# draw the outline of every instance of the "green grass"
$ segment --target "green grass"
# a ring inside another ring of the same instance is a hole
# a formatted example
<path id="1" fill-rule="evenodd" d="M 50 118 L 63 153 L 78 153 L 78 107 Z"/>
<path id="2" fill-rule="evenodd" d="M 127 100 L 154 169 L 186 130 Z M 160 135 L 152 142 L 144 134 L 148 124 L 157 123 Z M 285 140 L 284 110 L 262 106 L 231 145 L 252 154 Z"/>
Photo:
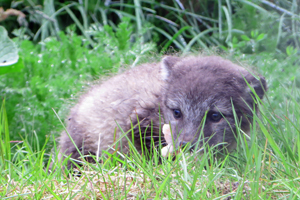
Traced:
<path id="1" fill-rule="evenodd" d="M 300 157 L 300 91 L 299 6 L 296 1 L 282 1 L 275 7 L 265 1 L 202 1 L 193 5 L 184 4 L 186 11 L 175 1 L 167 1 L 166 5 L 155 1 L 130 1 L 106 6 L 100 1 L 86 1 L 61 4 L 56 1 L 47 1 L 44 7 L 39 6 L 40 1 L 22 1 L 13 8 L 25 11 L 36 10 L 46 14 L 49 18 L 44 18 L 36 12 L 28 12 L 30 27 L 16 27 L 12 17 L 1 23 L 5 25 L 11 35 L 18 35 L 14 39 L 20 50 L 19 54 L 25 66 L 22 71 L 1 75 L 0 84 L 0 91 L 2 102 L 0 112 L 0 197 L 4 199 L 39 199 L 43 198 L 62 199 L 78 199 L 83 198 L 106 199 L 225 199 L 229 197 L 237 199 L 299 199 L 300 191 L 299 171 Z M 178 52 L 183 54 L 201 51 L 216 46 L 220 54 L 237 60 L 244 66 L 254 66 L 257 71 L 266 77 L 269 89 L 259 108 L 260 112 L 254 119 L 249 137 L 241 132 L 238 139 L 239 143 L 237 150 L 228 155 L 216 156 L 213 151 L 208 151 L 201 155 L 185 152 L 177 156 L 177 160 L 164 159 L 159 163 L 157 154 L 153 154 L 153 160 L 149 161 L 136 153 L 129 156 L 116 153 L 109 159 L 102 158 L 104 162 L 93 165 L 87 163 L 85 167 L 80 169 L 81 176 L 70 176 L 63 167 L 66 163 L 56 163 L 54 171 L 48 172 L 51 160 L 55 159 L 56 144 L 55 139 L 63 128 L 53 109 L 63 122 L 69 109 L 84 91 L 99 78 L 105 77 L 119 72 L 120 68 L 136 66 L 140 63 L 154 61 L 166 52 Z"/>
<path id="2" fill-rule="evenodd" d="M 300 144 L 299 131 L 287 116 L 283 121 L 289 129 L 285 132 L 281 132 L 270 118 L 266 117 L 268 113 L 261 108 L 261 118 L 254 117 L 255 122 L 248 139 L 241 133 L 238 139 L 239 145 L 237 151 L 227 156 L 215 157 L 212 151 L 204 152 L 201 157 L 194 153 L 179 153 L 177 159 L 173 161 L 167 158 L 162 160 L 161 165 L 157 161 L 157 154 L 153 155 L 153 160 L 149 162 L 144 157 L 137 154 L 128 157 L 121 155 L 124 159 L 118 162 L 104 158 L 103 164 L 87 164 L 84 169 L 80 169 L 81 176 L 66 175 L 62 168 L 63 164 L 57 163 L 55 171 L 47 173 L 49 163 L 42 163 L 48 156 L 43 148 L 35 154 L 26 140 L 22 143 L 11 147 L 16 150 L 10 167 L 1 164 L 2 170 L 1 183 L 0 193 L 2 197 L 17 197 L 29 199 L 34 198 L 54 198 L 58 199 L 71 198 L 83 198 L 124 199 L 131 198 L 146 199 L 151 198 L 160 199 L 164 197 L 170 199 L 185 199 L 189 198 L 196 199 L 212 199 L 230 197 L 252 199 L 258 199 L 299 198 L 299 178 L 294 174 L 299 174 L 299 152 Z M 7 120 L 2 109 L 3 123 Z M 8 146 L 7 141 L 2 138 L 1 142 Z M 299 105 L 296 105 L 295 110 L 299 111 Z M 294 113 L 298 115 L 297 120 L 299 120 L 299 113 Z M 281 135 L 280 139 L 274 136 Z"/>
<path id="3" fill-rule="evenodd" d="M 33 144 L 34 148 L 38 145 L 44 144 L 47 135 L 51 135 L 58 132 L 61 128 L 59 121 L 54 114 L 52 107 L 61 117 L 65 118 L 69 108 L 72 103 L 72 99 L 76 99 L 78 93 L 82 92 L 99 77 L 118 72 L 120 66 L 127 66 L 144 59 L 146 53 L 155 50 L 154 44 L 149 43 L 142 45 L 128 42 L 131 33 L 128 20 L 124 20 L 119 26 L 118 30 L 115 34 L 109 26 L 105 26 L 102 31 L 94 30 L 97 44 L 93 49 L 88 48 L 89 43 L 83 43 L 83 37 L 75 35 L 71 27 L 67 35 L 61 32 L 59 35 L 61 41 L 51 38 L 39 45 L 33 45 L 32 42 L 24 40 L 19 43 L 20 47 L 20 54 L 24 61 L 25 67 L 21 73 L 11 73 L 3 76 L 0 85 L 2 94 L 5 95 L 7 100 L 6 107 L 10 112 L 8 112 L 8 121 L 11 128 L 11 140 L 18 140 L 22 137 L 33 138 L 37 132 L 39 136 L 39 143 Z M 41 47 L 45 47 L 48 50 L 42 51 Z"/>

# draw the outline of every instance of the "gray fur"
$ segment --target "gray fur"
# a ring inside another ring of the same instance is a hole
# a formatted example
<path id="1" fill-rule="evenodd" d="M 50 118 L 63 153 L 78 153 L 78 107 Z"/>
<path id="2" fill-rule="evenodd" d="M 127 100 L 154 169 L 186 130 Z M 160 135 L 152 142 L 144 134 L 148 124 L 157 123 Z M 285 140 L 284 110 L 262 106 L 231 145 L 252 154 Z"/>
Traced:
<path id="1" fill-rule="evenodd" d="M 151 148 L 151 137 L 157 145 L 160 137 L 159 130 L 163 123 L 170 123 L 177 147 L 183 142 L 190 142 L 194 144 L 199 138 L 199 127 L 206 111 L 208 111 L 203 133 L 205 138 L 212 138 L 207 142 L 212 145 L 224 142 L 228 144 L 227 149 L 235 148 L 235 126 L 232 108 L 232 101 L 238 117 L 241 121 L 241 127 L 243 131 L 248 132 L 252 115 L 250 108 L 253 108 L 253 96 L 244 79 L 254 88 L 259 97 L 263 98 L 267 83 L 263 77 L 256 78 L 245 69 L 229 61 L 217 56 L 197 57 L 191 56 L 183 58 L 168 56 L 159 63 L 144 64 L 138 67 L 129 70 L 122 74 L 113 77 L 99 85 L 95 85 L 84 95 L 80 99 L 77 105 L 71 109 L 70 115 L 67 125 L 67 129 L 77 146 L 84 155 L 101 155 L 103 150 L 107 150 L 122 133 L 117 126 L 116 121 L 125 133 L 131 129 L 131 122 L 135 126 L 139 120 L 143 135 L 147 131 L 143 137 L 146 147 Z M 59 158 L 61 159 L 64 154 L 78 160 L 79 154 L 67 135 L 64 131 L 60 138 L 60 149 Z M 135 147 L 141 152 L 139 127 L 134 128 Z M 214 111 L 222 113 L 226 119 L 222 118 L 218 122 L 212 121 L 209 115 Z M 128 154 L 128 142 L 126 138 L 122 138 L 118 150 Z M 181 118 L 175 119 L 173 115 L 174 109 L 179 109 L 182 114 Z M 132 138 L 130 130 L 128 138 Z M 160 141 L 164 142 L 163 136 Z M 161 124 L 159 113 L 161 113 Z"/>

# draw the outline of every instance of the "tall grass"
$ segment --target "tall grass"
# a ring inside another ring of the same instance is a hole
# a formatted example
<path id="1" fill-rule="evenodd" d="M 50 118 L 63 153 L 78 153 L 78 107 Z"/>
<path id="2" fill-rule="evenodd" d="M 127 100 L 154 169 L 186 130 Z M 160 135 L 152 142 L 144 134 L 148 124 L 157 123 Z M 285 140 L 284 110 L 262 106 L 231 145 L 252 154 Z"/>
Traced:
<path id="1" fill-rule="evenodd" d="M 257 50 L 274 52 L 275 49 L 285 51 L 286 46 L 292 43 L 295 47 L 299 48 L 299 7 L 296 0 L 280 1 L 276 4 L 266 1 L 250 1 L 246 0 L 236 1 L 229 0 L 223 1 L 218 0 L 210 1 L 206 0 L 202 1 L 178 1 L 168 0 L 164 2 L 144 0 L 138 1 L 134 0 L 126 1 L 73 1 L 61 3 L 55 0 L 47 1 L 44 5 L 40 5 L 40 1 L 35 0 L 11 5 L 14 9 L 19 9 L 29 15 L 29 24 L 35 24 L 38 26 L 25 27 L 13 33 L 19 36 L 22 32 L 35 41 L 44 41 L 47 37 L 52 36 L 59 38 L 59 30 L 65 31 L 70 24 L 76 24 L 76 32 L 83 36 L 91 45 L 95 45 L 93 38 L 89 31 L 91 26 L 104 27 L 102 26 L 109 25 L 115 29 L 120 21 L 125 17 L 129 17 L 134 28 L 134 38 L 141 38 L 140 42 L 143 43 L 153 41 L 157 42 L 159 50 L 165 50 L 169 47 L 182 51 L 187 51 L 192 46 L 197 49 L 223 45 L 228 47 L 234 38 L 240 39 L 241 35 L 245 35 L 250 36 L 251 31 L 256 31 L 268 35 L 264 39 L 264 43 L 261 43 Z M 11 19 L 1 22 L 13 30 Z M 243 50 L 248 53 L 251 53 L 251 47 Z"/>
<path id="2" fill-rule="evenodd" d="M 5 106 L 5 99 L 4 99 L 1 106 L 0 113 L 0 140 L 1 144 L 0 148 L 1 164 L 5 169 L 9 169 L 10 167 L 9 168 L 11 158 L 10 139 L 8 127 L 7 116 Z"/>
<path id="3" fill-rule="evenodd" d="M 29 199 L 34 198 L 85 198 L 118 199 L 139 198 L 143 199 L 152 198 L 159 199 L 163 197 L 170 199 L 176 198 L 187 199 L 244 198 L 249 199 L 266 198 L 299 198 L 299 179 L 294 175 L 299 173 L 299 130 L 295 125 L 294 121 L 287 117 L 281 121 L 287 124 L 288 134 L 275 128 L 274 122 L 268 116 L 268 111 L 263 108 L 267 105 L 262 105 L 260 116 L 254 116 L 254 121 L 249 138 L 241 132 L 238 137 L 239 144 L 236 152 L 221 157 L 215 156 L 213 148 L 203 152 L 200 158 L 197 153 L 179 152 L 175 160 L 163 157 L 160 163 L 156 161 L 159 156 L 155 153 L 150 161 L 143 156 L 133 152 L 130 156 L 120 154 L 122 159 L 117 162 L 105 157 L 101 158 L 105 162 L 94 164 L 86 163 L 86 167 L 80 169 L 80 176 L 66 176 L 62 170 L 63 164 L 58 163 L 56 169 L 49 174 L 40 167 L 43 166 L 41 158 L 47 157 L 42 148 L 39 152 L 33 153 L 25 142 L 22 149 L 18 148 L 18 152 L 14 159 L 10 176 L 0 176 L 3 184 L 1 191 L 1 197 L 16 197 Z M 299 105 L 294 101 L 292 106 L 298 113 Z M 3 167 L 1 174 L 7 175 L 8 167 Z M 281 135 L 285 133 L 285 137 L 276 138 L 276 134 Z M 289 136 L 293 140 L 286 140 Z M 299 115 L 294 119 L 299 120 Z"/>

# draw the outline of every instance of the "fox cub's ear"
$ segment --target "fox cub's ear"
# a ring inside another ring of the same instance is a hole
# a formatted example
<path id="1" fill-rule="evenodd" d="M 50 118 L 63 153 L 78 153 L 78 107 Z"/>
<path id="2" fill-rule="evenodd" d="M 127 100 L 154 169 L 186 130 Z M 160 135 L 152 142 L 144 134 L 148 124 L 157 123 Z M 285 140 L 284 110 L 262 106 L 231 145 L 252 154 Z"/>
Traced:
<path id="1" fill-rule="evenodd" d="M 167 80 L 171 74 L 172 70 L 172 68 L 176 63 L 180 61 L 180 58 L 179 57 L 171 56 L 167 56 L 163 58 L 161 64 L 161 70 L 160 68 L 161 72 L 162 80 Z"/>
<path id="2" fill-rule="evenodd" d="M 267 86 L 265 78 L 263 76 L 259 76 L 259 78 L 254 77 L 252 74 L 248 74 L 245 78 L 250 85 L 254 90 L 258 97 L 261 99 L 264 97 L 265 93 L 267 90 Z M 253 103 L 253 98 L 255 98 L 255 96 L 251 90 L 251 89 L 247 87 L 247 90 L 245 100 L 246 100 L 248 104 L 252 105 Z"/>

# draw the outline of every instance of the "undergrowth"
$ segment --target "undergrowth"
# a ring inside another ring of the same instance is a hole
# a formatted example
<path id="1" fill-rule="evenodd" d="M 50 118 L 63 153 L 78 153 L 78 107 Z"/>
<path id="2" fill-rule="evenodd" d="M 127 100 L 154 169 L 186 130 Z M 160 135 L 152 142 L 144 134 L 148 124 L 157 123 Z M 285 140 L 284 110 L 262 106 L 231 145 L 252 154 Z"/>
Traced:
<path id="1" fill-rule="evenodd" d="M 132 66 L 144 58 L 147 53 L 155 50 L 155 46 L 150 43 L 141 45 L 134 42 L 130 44 L 131 28 L 126 18 L 119 26 L 115 34 L 110 27 L 106 25 L 102 31 L 95 31 L 94 35 L 97 45 L 92 49 L 88 47 L 89 43 L 85 41 L 83 37 L 75 34 L 71 26 L 67 34 L 59 32 L 60 42 L 53 38 L 49 38 L 39 45 L 35 45 L 31 42 L 26 40 L 20 42 L 20 56 L 23 58 L 25 67 L 23 71 L 19 73 L 9 73 L 2 77 L 0 85 L 1 96 L 5 96 L 7 100 L 6 109 L 10 111 L 7 116 L 9 124 L 11 128 L 11 140 L 19 140 L 23 137 L 34 138 L 37 133 L 39 140 L 39 144 L 32 143 L 33 149 L 38 145 L 44 144 L 46 137 L 58 132 L 61 128 L 59 121 L 54 114 L 52 107 L 61 117 L 65 118 L 73 99 L 77 99 L 78 93 L 83 92 L 96 80 L 101 76 L 107 76 L 113 73 L 118 73 L 120 66 Z M 46 50 L 44 51 L 40 50 L 43 46 Z"/>

